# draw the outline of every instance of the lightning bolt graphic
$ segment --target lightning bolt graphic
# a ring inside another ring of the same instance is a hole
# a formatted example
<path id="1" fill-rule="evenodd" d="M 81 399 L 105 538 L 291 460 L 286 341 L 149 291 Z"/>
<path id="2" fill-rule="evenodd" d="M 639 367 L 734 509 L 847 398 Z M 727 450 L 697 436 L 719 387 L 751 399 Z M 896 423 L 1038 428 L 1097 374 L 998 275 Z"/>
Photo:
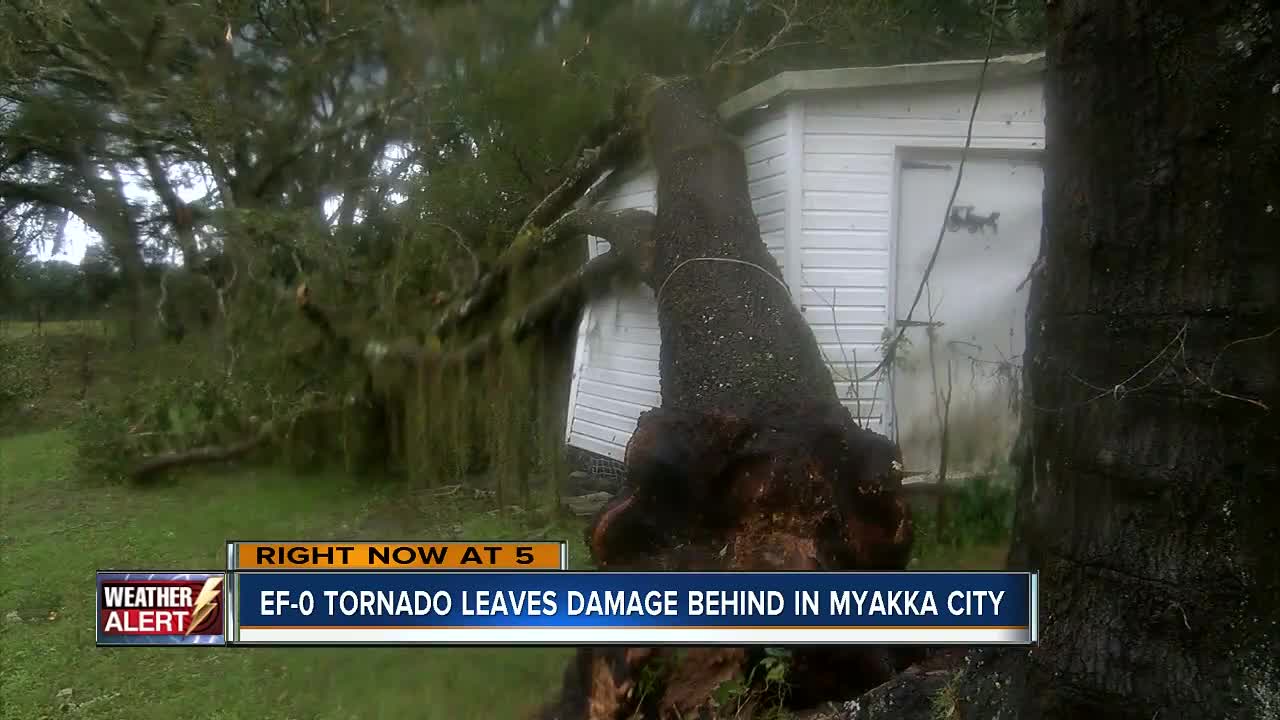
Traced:
<path id="1" fill-rule="evenodd" d="M 190 635 L 193 629 L 197 628 L 217 607 L 217 599 L 220 593 L 223 581 L 223 577 L 214 577 L 206 580 L 193 606 L 192 615 L 186 635 Z"/>

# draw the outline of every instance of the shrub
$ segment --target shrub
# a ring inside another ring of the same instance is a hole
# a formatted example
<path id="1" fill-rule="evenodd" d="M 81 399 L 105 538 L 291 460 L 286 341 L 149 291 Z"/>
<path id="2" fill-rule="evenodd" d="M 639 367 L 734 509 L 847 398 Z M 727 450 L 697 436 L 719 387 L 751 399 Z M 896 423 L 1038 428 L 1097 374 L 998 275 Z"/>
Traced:
<path id="1" fill-rule="evenodd" d="M 115 408 L 86 404 L 71 428 L 75 445 L 74 465 L 76 473 L 80 478 L 109 482 L 119 482 L 125 478 L 131 465 L 138 457 L 139 453 L 131 449 L 125 423 Z"/>
<path id="2" fill-rule="evenodd" d="M 994 544 L 1008 540 L 1012 530 L 1015 499 L 1013 484 L 1007 478 L 990 475 L 979 475 L 966 482 L 960 491 L 951 497 L 947 509 L 947 526 L 944 531 L 953 544 Z"/>
<path id="3" fill-rule="evenodd" d="M 86 405 L 73 427 L 76 443 L 78 472 L 85 478 L 112 481 L 123 480 L 130 468 L 143 457 L 158 453 L 180 451 L 208 445 L 220 445 L 240 439 L 254 431 L 248 420 L 253 416 L 247 399 L 253 397 L 252 388 L 230 382 L 198 380 L 194 381 L 164 380 L 150 383 L 126 395 L 95 405 Z"/>
<path id="4" fill-rule="evenodd" d="M 0 414 L 5 414 L 40 397 L 47 391 L 52 380 L 48 371 L 49 361 L 47 349 L 37 341 L 0 338 Z"/>
<path id="5" fill-rule="evenodd" d="M 937 506 L 932 499 L 918 506 L 914 520 L 916 533 L 914 554 L 919 557 L 931 554 L 939 548 L 961 549 L 986 545 L 997 545 L 1008 541 L 1012 532 L 1015 503 L 1014 483 L 1007 473 L 989 473 L 975 476 L 965 481 L 947 496 L 944 524 L 940 529 L 934 510 Z"/>

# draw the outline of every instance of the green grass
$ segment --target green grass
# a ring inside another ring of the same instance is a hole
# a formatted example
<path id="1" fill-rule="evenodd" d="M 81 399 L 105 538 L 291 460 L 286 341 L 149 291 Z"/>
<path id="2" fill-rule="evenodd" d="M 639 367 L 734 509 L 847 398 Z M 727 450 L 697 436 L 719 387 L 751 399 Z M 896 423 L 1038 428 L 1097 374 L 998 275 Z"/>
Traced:
<path id="1" fill-rule="evenodd" d="M 39 326 L 39 334 L 45 336 L 84 335 L 92 335 L 102 337 L 109 335 L 110 326 L 99 320 L 72 320 L 70 321 L 46 321 Z M 37 323 L 28 321 L 0 321 L 0 338 L 7 337 L 16 338 L 29 337 L 37 334 Z"/>
<path id="2" fill-rule="evenodd" d="M 30 720 L 55 717 L 186 720 L 418 718 L 428 720 L 504 719 L 523 716 L 556 691 L 569 650 L 388 648 L 102 649 L 94 647 L 94 570 L 116 568 L 214 569 L 223 565 L 223 543 L 227 538 L 304 539 L 517 539 L 537 536 L 570 540 L 570 566 L 585 567 L 580 524 L 555 522 L 534 513 L 500 516 L 487 510 L 488 502 L 465 498 L 466 490 L 449 495 L 407 491 L 401 484 L 373 487 L 336 474 L 297 476 L 269 468 L 187 474 L 164 486 L 152 488 L 89 484 L 71 477 L 72 446 L 64 430 L 0 438 L 0 720 Z M 911 567 L 919 569 L 996 569 L 1002 566 L 1006 546 L 988 543 L 957 547 L 925 546 Z"/>
<path id="3" fill-rule="evenodd" d="M 165 487 L 143 490 L 122 486 L 91 486 L 70 477 L 71 448 L 67 434 L 52 430 L 0 440 L 0 718 L 18 720 L 59 717 L 136 719 L 415 718 L 450 720 L 520 717 L 548 697 L 558 685 L 568 650 L 520 649 L 169 649 L 101 649 L 94 647 L 94 570 L 112 568 L 217 568 L 223 564 L 223 542 L 229 538 L 519 538 L 540 531 L 550 538 L 567 537 L 574 548 L 579 529 L 549 524 L 533 515 L 497 517 L 461 500 L 409 494 L 399 487 L 374 490 L 338 476 L 296 477 L 269 469 L 187 475 Z"/>
<path id="4" fill-rule="evenodd" d="M 15 432 L 25 432 L 66 424 L 78 411 L 78 402 L 85 386 L 82 370 L 87 353 L 101 352 L 109 341 L 105 336 L 59 331 L 37 336 L 15 328 L 16 323 L 5 323 L 0 326 L 0 436 Z M 123 353 L 118 353 L 121 363 L 126 362 Z"/>
<path id="5" fill-rule="evenodd" d="M 958 547 L 940 546 L 929 547 L 909 565 L 909 569 L 925 571 L 999 571 L 1005 569 L 1009 547 L 1008 542 L 1002 543 L 978 543 Z"/>
<path id="6" fill-rule="evenodd" d="M 195 335 L 182 344 L 154 341 L 134 351 L 122 338 L 103 331 L 105 325 L 96 321 L 48 322 L 40 335 L 34 334 L 34 323 L 0 322 L 0 436 L 66 426 L 80 416 L 82 399 L 94 404 L 111 403 L 165 379 L 208 377 L 212 363 L 209 338 Z"/>

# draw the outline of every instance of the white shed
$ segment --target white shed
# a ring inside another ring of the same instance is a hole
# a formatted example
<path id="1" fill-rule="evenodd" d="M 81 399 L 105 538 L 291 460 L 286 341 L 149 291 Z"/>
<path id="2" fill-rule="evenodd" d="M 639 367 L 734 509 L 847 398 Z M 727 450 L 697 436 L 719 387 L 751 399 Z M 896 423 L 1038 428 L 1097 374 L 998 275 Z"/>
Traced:
<path id="1" fill-rule="evenodd" d="M 899 439 L 908 470 L 928 471 L 936 467 L 941 423 L 939 397 L 946 394 L 948 363 L 951 371 L 949 467 L 958 471 L 980 469 L 1007 456 L 1017 429 L 1017 368 L 1023 344 L 1027 277 L 1040 249 L 1042 179 L 1039 157 L 1044 145 L 1043 54 L 991 59 L 960 187 L 929 286 L 916 311 L 891 377 L 881 374 L 859 385 L 848 380 L 868 374 L 881 360 L 884 341 L 905 320 L 938 237 L 958 169 L 982 60 L 783 73 L 724 102 L 720 112 L 744 143 L 752 196 L 763 236 L 823 350 L 845 404 L 863 424 Z M 620 461 L 641 412 L 660 404 L 658 319 L 651 290 L 645 288 L 593 302 L 581 322 L 568 407 L 568 445 Z M 612 177 L 605 198 L 611 207 L 655 209 L 655 176 L 650 168 L 636 167 Z M 930 338 L 920 321 L 935 322 L 933 362 L 929 358 Z M 609 248 L 606 242 L 591 238 L 589 252 L 593 257 Z"/>

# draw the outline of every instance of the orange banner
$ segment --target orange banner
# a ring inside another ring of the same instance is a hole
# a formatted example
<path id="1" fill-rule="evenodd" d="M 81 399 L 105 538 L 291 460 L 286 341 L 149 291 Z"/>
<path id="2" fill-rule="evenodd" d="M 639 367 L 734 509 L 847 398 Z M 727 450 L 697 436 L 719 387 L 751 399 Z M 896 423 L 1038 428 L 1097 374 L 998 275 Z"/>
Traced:
<path id="1" fill-rule="evenodd" d="M 450 542 L 430 543 L 406 542 L 305 543 L 301 542 L 246 542 L 230 543 L 230 570 L 283 570 L 288 569 L 331 570 L 413 570 L 436 569 L 459 570 L 548 570 L 565 569 L 565 547 L 561 542 Z"/>

